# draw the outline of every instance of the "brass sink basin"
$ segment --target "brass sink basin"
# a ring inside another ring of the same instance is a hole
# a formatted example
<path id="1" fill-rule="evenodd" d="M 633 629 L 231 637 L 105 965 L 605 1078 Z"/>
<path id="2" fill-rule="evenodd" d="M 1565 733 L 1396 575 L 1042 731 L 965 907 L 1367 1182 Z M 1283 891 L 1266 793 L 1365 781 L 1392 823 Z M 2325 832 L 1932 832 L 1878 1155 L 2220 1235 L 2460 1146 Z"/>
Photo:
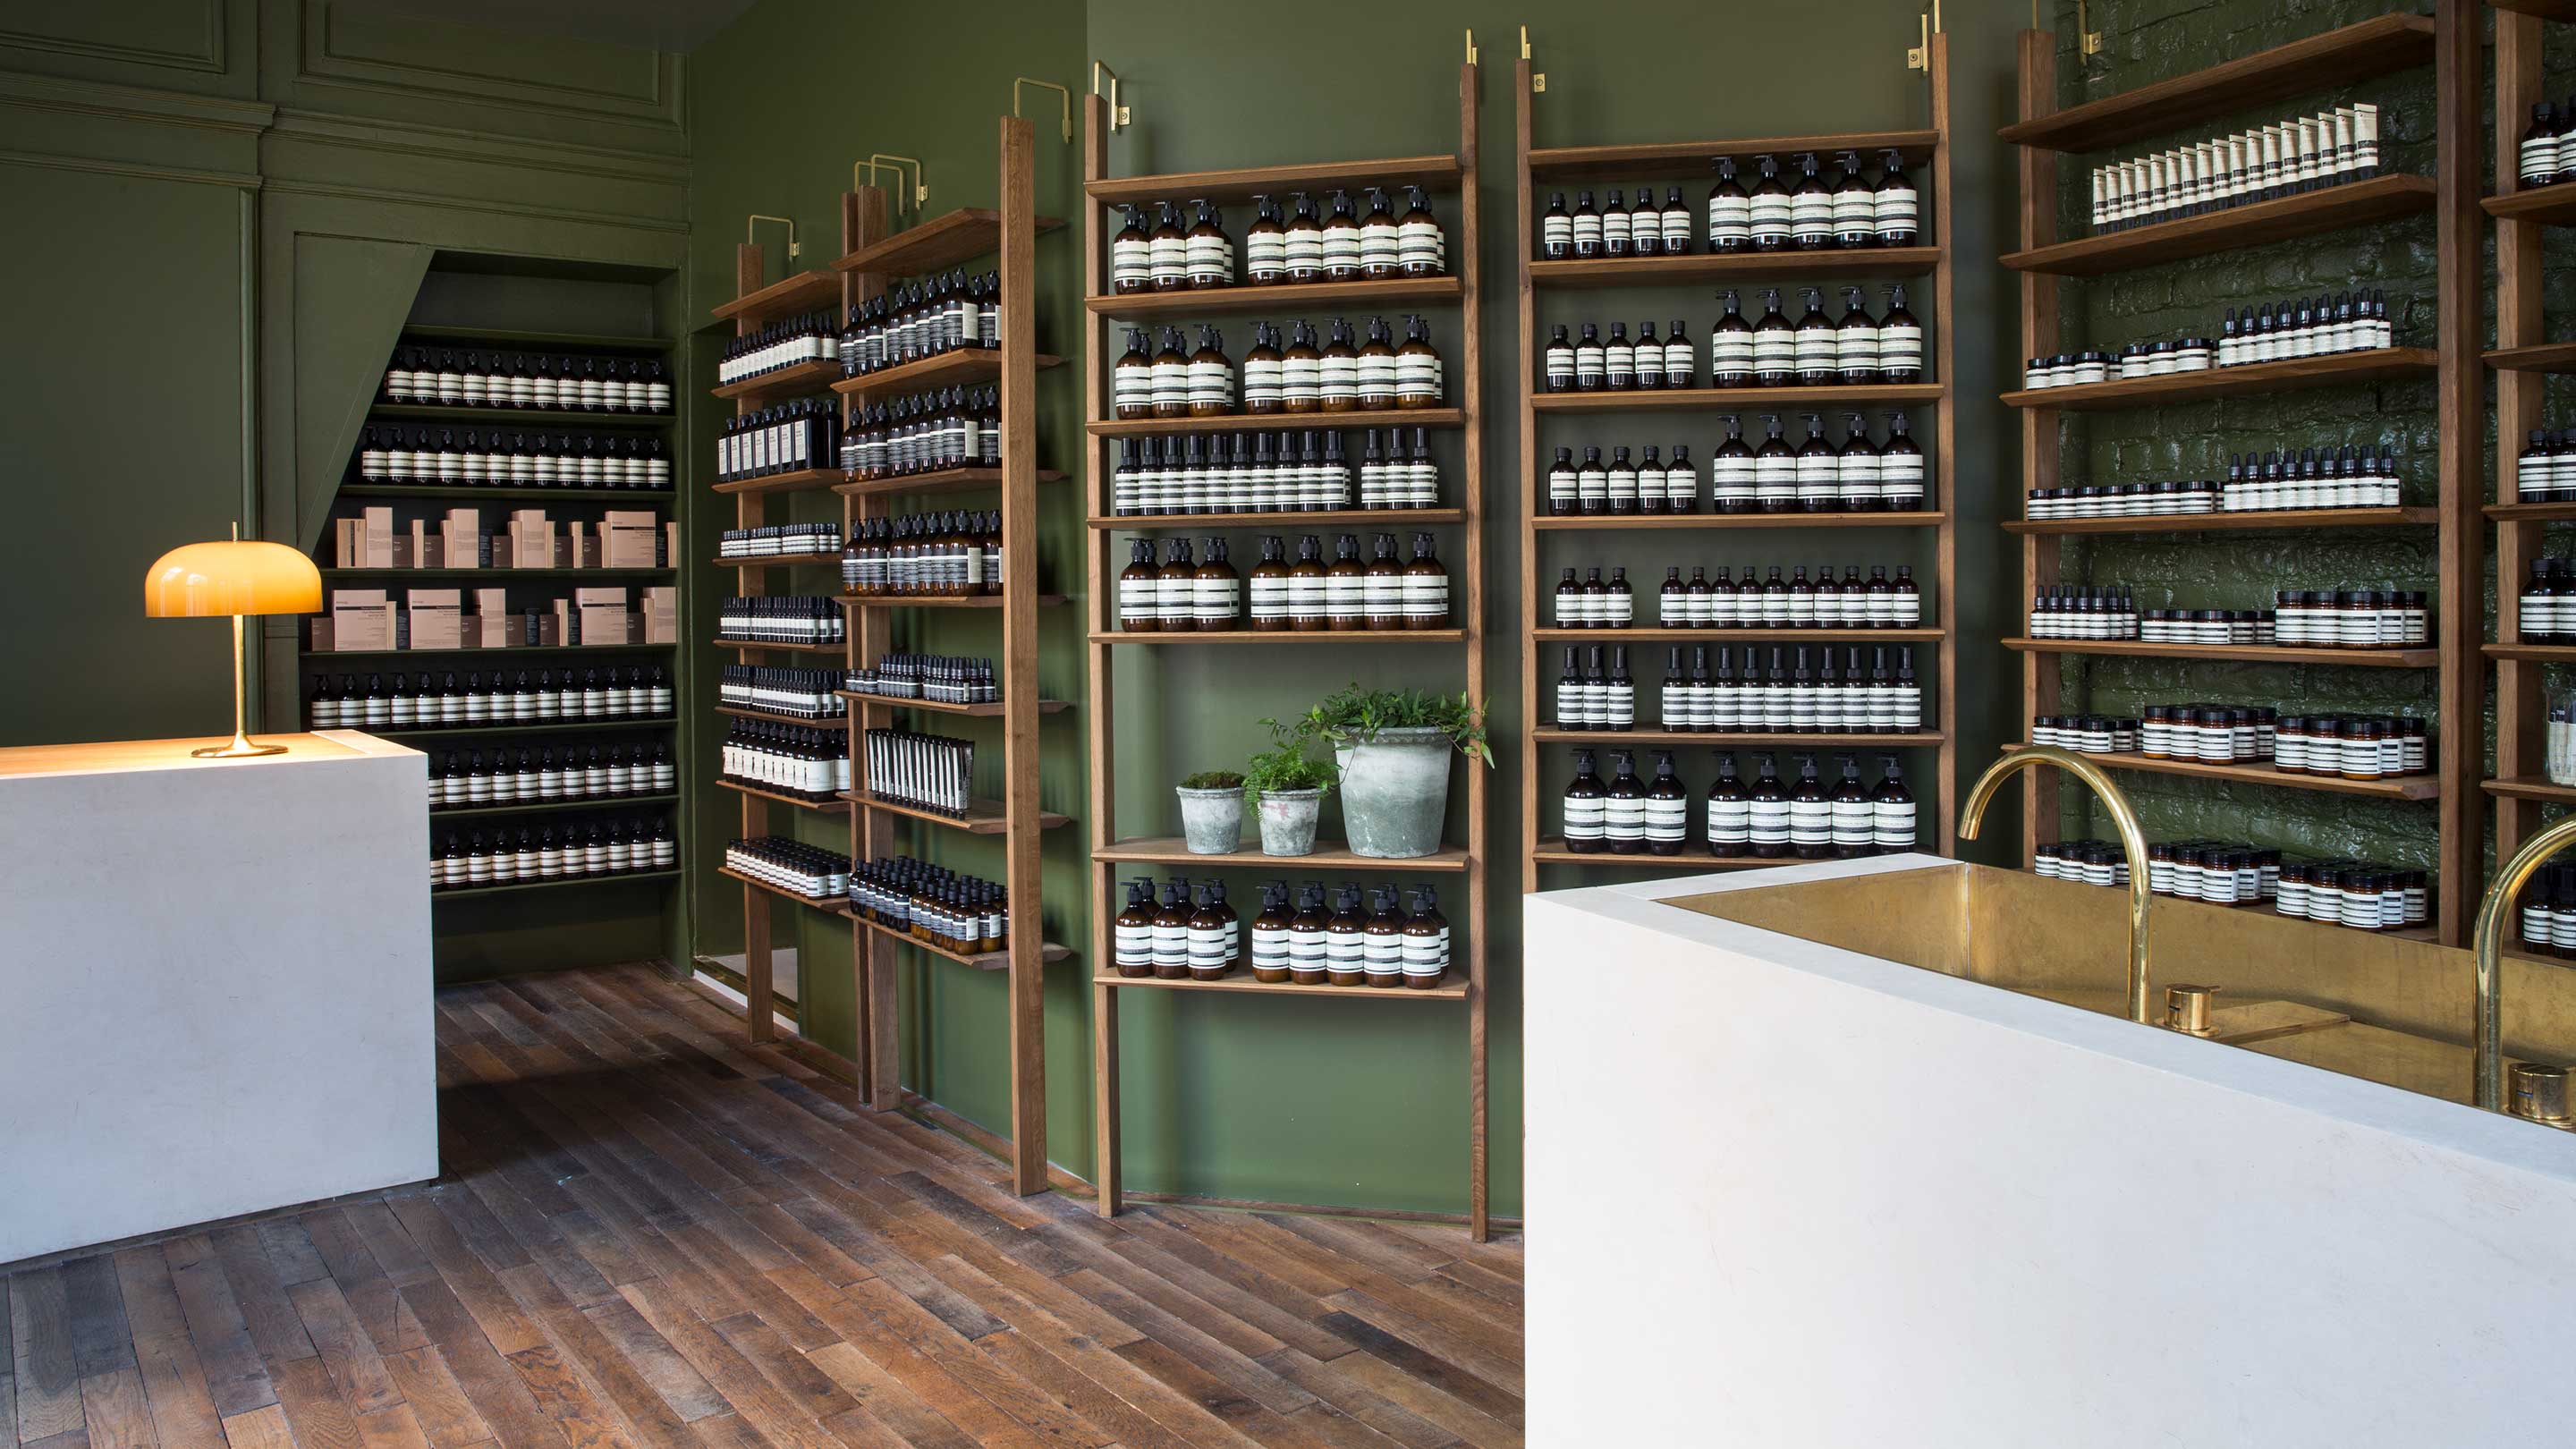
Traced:
<path id="1" fill-rule="evenodd" d="M 2164 1023 L 2168 988 L 2183 982 L 2218 988 L 2208 1004 L 2211 1041 L 2461 1103 L 2474 1101 L 2472 953 L 2413 939 L 2280 917 L 2266 907 L 2226 907 L 2157 896 L 2150 907 L 2155 1022 Z M 2128 894 L 2119 890 L 2048 879 L 2020 871 L 1943 861 L 1926 867 L 1664 899 L 1678 908 L 2122 1019 L 2128 1018 Z M 2503 962 L 2507 1060 L 2576 1061 L 2576 971 L 2509 956 Z"/>

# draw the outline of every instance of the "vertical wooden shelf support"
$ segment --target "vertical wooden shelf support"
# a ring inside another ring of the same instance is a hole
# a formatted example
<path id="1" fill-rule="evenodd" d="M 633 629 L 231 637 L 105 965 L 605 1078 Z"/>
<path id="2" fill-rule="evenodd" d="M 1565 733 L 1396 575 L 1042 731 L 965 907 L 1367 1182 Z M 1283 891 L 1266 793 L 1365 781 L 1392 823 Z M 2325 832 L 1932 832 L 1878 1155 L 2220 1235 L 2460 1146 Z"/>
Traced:
<path id="1" fill-rule="evenodd" d="M 1463 412 L 1460 571 L 1453 576 L 1453 612 L 1461 628 L 1467 694 L 1480 700 L 1486 695 L 1485 638 L 1484 448 L 1481 427 L 1480 234 L 1478 212 L 1479 67 L 1470 60 L 1458 72 L 1460 124 L 1457 220 L 1450 260 L 1460 282 L 1461 348 L 1453 388 Z M 1092 530 L 1085 557 L 1088 658 L 1091 886 L 1090 954 L 1096 980 L 1109 973 L 1118 863 L 1113 811 L 1115 764 L 1111 741 L 1116 620 L 1111 531 Z M 1489 769 L 1467 765 L 1465 900 L 1468 1035 L 1469 1233 L 1478 1242 L 1489 1238 L 1488 933 Z M 1105 1217 L 1123 1207 L 1118 986 L 1096 984 L 1092 987 L 1097 1209 Z M 1088 298 L 1109 298 L 1107 207 L 1090 189 L 1109 180 L 1107 102 L 1097 94 L 1084 99 L 1084 286 Z M 1107 342 L 1116 313 L 1091 309 L 1084 322 L 1084 417 L 1094 423 L 1112 418 Z M 1109 516 L 1114 439 L 1096 435 L 1088 439 L 1087 472 L 1093 514 Z M 1349 169 L 1381 179 L 1404 171 L 1403 162 L 1354 162 Z M 1226 173 L 1232 186 L 1254 173 Z"/>
<path id="2" fill-rule="evenodd" d="M 2483 733 L 2483 664 L 2480 653 L 2483 522 L 2475 490 L 2484 437 L 2479 295 L 2479 0 L 2435 0 L 2432 63 L 2436 82 L 2437 402 L 2438 709 L 2435 768 L 2440 780 L 2433 925 L 2444 944 L 2464 945 L 2481 885 L 2482 792 L 2476 788 Z M 2058 241 L 2059 153 L 2045 134 L 2027 128 L 2057 113 L 2056 34 L 2026 29 L 2019 37 L 2019 118 L 2019 157 L 2019 250 L 2027 252 Z M 2499 220 L 2499 346 L 2539 341 L 2537 235 L 2532 223 Z M 2530 735 L 2539 723 L 2538 666 L 2505 660 L 2500 668 L 2499 762 L 2507 776 L 2532 768 Z M 2503 116 L 2538 96 L 2537 22 L 2514 14 L 2498 14 L 2498 58 Z M 2022 354 L 2039 357 L 2064 352 L 2058 276 L 2020 269 Z M 2025 489 L 2061 486 L 2062 410 L 2053 407 L 2021 407 Z M 2023 775 L 2024 863 L 2060 833 L 2060 783 L 2052 771 Z M 2515 573 L 2540 544 L 2537 521 L 2501 524 L 2499 625 L 2509 639 L 2514 626 Z M 2022 650 L 2024 715 L 2056 712 L 2061 706 L 2061 651 Z M 2506 373 L 2503 388 L 2507 470 L 2496 497 L 2511 502 L 2510 439 L 2538 410 L 2538 374 Z M 2024 597 L 2063 580 L 2060 534 L 2022 533 Z M 2503 802 L 2500 846 L 2536 820 L 2536 803 Z M 2500 175 L 2514 174 L 2515 129 L 2509 121 L 2497 128 Z"/>
<path id="3" fill-rule="evenodd" d="M 2500 8 L 2495 12 L 2496 176 L 2501 187 L 2518 177 L 2519 129 L 2542 98 L 2543 20 L 2533 15 Z M 2530 346 L 2544 342 L 2542 225 L 2535 220 L 2500 216 L 2494 220 L 2497 264 L 2495 311 L 2498 349 Z M 2503 779 L 2533 778 L 2545 774 L 2545 664 L 2507 657 L 2496 661 L 2496 772 Z M 2497 504 L 2519 503 L 2514 459 L 2527 432 L 2541 425 L 2546 374 L 2507 368 L 2496 373 L 2497 470 L 2492 497 Z M 2544 522 L 2510 516 L 2496 522 L 2496 597 L 2497 641 L 2514 642 L 2520 637 L 2519 586 L 2533 559 L 2542 555 Z M 2495 797 L 2496 859 L 2506 861 L 2542 823 L 2543 801 L 2519 795 Z M 2451 198 L 2440 199 L 2447 226 Z"/>
<path id="4" fill-rule="evenodd" d="M 1935 411 L 1930 462 L 1935 505 L 1920 525 L 1934 531 L 1934 620 L 1939 636 L 1932 646 L 1932 688 L 1938 699 L 1925 732 L 1935 738 L 1935 827 L 1923 843 L 1955 856 L 1958 799 L 1956 553 L 1957 504 L 1954 339 L 1957 333 L 1951 215 L 1952 137 L 1945 34 L 1933 33 L 1926 51 L 1929 130 L 1906 138 L 1928 153 L 1928 170 L 1920 174 L 1929 220 L 1933 382 L 1939 395 L 1920 404 Z M 1535 164 L 1556 181 L 1571 167 L 1613 173 L 1639 148 L 1668 153 L 1675 148 L 1596 147 L 1542 151 L 1534 145 L 1535 70 L 1526 56 L 1515 69 L 1517 163 L 1519 336 L 1525 368 L 1516 389 L 1523 470 L 1520 587 L 1522 606 L 1520 641 L 1522 719 L 1530 726 L 1521 751 L 1521 889 L 1539 890 L 1547 805 L 1540 792 L 1544 748 L 1535 730 L 1548 711 L 1538 636 L 1552 597 L 1542 584 L 1543 456 L 1536 389 L 1538 258 Z M 1816 137 L 1793 141 L 1711 141 L 1690 147 L 1712 156 L 1774 150 L 1871 150 L 1886 137 Z M 1616 870 L 1621 858 L 1606 855 L 1590 865 Z M 1723 749 L 1729 737 L 1710 734 L 1704 742 Z M 1728 643 L 1727 633 L 1713 632 L 1708 642 Z M 2026 313 L 2031 278 L 2024 274 Z"/>

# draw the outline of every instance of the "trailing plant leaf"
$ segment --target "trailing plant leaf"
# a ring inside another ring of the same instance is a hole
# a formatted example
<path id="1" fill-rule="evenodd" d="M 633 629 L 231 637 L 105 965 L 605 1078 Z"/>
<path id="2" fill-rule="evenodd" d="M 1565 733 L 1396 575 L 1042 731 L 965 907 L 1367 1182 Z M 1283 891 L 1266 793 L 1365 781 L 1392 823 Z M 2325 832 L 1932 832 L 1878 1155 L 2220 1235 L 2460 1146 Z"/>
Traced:
<path id="1" fill-rule="evenodd" d="M 1386 729 L 1429 728 L 1441 730 L 1461 753 L 1490 767 L 1495 764 L 1487 734 L 1486 708 L 1463 691 L 1455 697 L 1423 690 L 1364 689 L 1354 682 L 1329 696 L 1305 715 L 1297 728 L 1307 736 L 1328 742 L 1373 740 Z"/>
<path id="2" fill-rule="evenodd" d="M 1303 726 L 1285 726 L 1273 718 L 1260 721 L 1271 731 L 1273 746 L 1254 754 L 1247 763 L 1242 782 L 1255 794 L 1308 789 L 1330 789 L 1338 782 L 1338 768 L 1329 755 L 1319 759 L 1310 753 Z"/>
<path id="3" fill-rule="evenodd" d="M 1179 788 L 1190 790 L 1220 790 L 1241 788 L 1246 778 L 1237 772 L 1223 770 L 1199 771 L 1179 781 Z"/>

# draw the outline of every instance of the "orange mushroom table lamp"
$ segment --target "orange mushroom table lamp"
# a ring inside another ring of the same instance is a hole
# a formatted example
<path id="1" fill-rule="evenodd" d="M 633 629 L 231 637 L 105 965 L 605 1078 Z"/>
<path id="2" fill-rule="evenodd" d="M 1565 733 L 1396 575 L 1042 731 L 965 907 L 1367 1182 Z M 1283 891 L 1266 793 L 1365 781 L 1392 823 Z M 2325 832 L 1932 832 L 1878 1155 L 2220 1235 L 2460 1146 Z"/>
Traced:
<path id="1" fill-rule="evenodd" d="M 253 744 L 244 731 L 244 671 L 242 617 L 250 615 L 315 613 L 322 607 L 320 572 L 302 552 L 278 543 L 240 540 L 236 523 L 231 540 L 189 544 L 167 552 L 150 568 L 145 585 L 146 617 L 165 618 L 231 617 L 235 730 L 230 744 L 191 750 L 195 758 L 241 758 L 286 753 L 284 744 Z"/>

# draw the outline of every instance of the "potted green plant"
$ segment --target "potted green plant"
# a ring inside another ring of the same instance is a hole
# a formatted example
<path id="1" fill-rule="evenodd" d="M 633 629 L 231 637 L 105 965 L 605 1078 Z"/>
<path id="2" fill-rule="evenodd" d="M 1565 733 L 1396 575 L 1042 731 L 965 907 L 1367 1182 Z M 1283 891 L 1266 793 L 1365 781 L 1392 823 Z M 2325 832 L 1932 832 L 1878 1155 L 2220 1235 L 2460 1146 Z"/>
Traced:
<path id="1" fill-rule="evenodd" d="M 1175 787 L 1181 813 L 1187 852 L 1204 855 L 1229 855 L 1240 847 L 1245 777 L 1238 772 L 1202 771 L 1186 777 Z"/>
<path id="2" fill-rule="evenodd" d="M 1264 718 L 1273 738 L 1272 746 L 1250 757 L 1243 780 L 1255 799 L 1263 853 L 1270 856 L 1301 856 L 1313 853 L 1322 796 L 1335 782 L 1338 772 L 1333 762 L 1310 755 L 1304 731 Z"/>
<path id="3" fill-rule="evenodd" d="M 1455 697 L 1421 690 L 1363 689 L 1354 683 L 1315 706 L 1299 724 L 1300 733 L 1329 742 L 1336 755 L 1347 841 L 1354 853 L 1375 858 L 1402 859 L 1430 856 L 1441 848 L 1453 752 L 1491 768 L 1494 761 L 1487 738 L 1485 708 L 1463 692 Z"/>

